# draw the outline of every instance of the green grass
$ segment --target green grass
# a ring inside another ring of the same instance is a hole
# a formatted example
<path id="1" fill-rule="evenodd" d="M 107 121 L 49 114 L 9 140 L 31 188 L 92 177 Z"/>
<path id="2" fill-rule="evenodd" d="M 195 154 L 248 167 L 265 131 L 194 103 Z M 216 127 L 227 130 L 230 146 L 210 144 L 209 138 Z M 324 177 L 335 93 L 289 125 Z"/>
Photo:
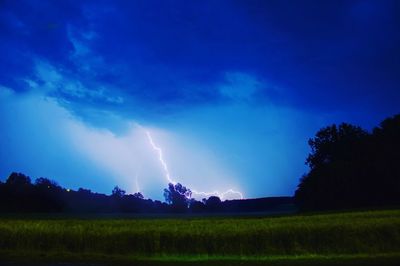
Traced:
<path id="1" fill-rule="evenodd" d="M 267 218 L 227 218 L 217 217 L 185 219 L 56 219 L 0 218 L 0 257 L 12 259 L 21 258 L 51 259 L 95 261 L 109 260 L 114 261 L 194 261 L 199 262 L 212 260 L 221 262 L 262 261 L 269 263 L 295 259 L 299 261 L 310 260 L 317 262 L 329 259 L 346 261 L 363 260 L 370 261 L 374 258 L 383 258 L 389 261 L 400 262 L 400 210 L 386 210 L 384 211 L 371 211 L 308 215 L 299 215 Z"/>
<path id="2" fill-rule="evenodd" d="M 313 254 L 294 256 L 277 256 L 255 257 L 219 256 L 174 256 L 152 257 L 144 257 L 97 254 L 83 254 L 51 252 L 41 253 L 32 253 L 28 252 L 10 253 L 0 251 L 0 259 L 5 257 L 5 261 L 18 262 L 18 266 L 45 265 L 50 265 L 57 264 L 61 262 L 66 265 L 100 265 L 115 265 L 122 266 L 126 265 L 157 266 L 163 266 L 176 265 L 180 266 L 189 265 L 193 266 L 208 265 L 218 266 L 249 265 L 280 266 L 331 266 L 335 265 L 368 266 L 398 266 L 400 259 L 400 253 L 372 255 L 368 254 L 346 255 L 319 255 Z M 17 264 L 10 264 L 14 266 Z"/>

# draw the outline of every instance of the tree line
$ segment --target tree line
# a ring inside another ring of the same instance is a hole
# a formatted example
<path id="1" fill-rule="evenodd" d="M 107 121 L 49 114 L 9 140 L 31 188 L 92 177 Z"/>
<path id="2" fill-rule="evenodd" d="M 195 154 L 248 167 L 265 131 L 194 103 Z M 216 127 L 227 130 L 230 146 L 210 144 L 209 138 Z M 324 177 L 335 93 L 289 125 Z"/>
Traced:
<path id="1" fill-rule="evenodd" d="M 229 200 L 223 201 L 219 198 L 214 196 L 198 201 L 192 198 L 190 190 L 179 183 L 175 184 L 170 184 L 164 191 L 165 203 L 158 200 L 145 199 L 141 193 L 128 194 L 122 189 L 117 186 L 112 190 L 111 195 L 107 195 L 99 193 L 95 193 L 88 189 L 80 188 L 77 190 L 67 189 L 60 186 L 54 181 L 43 177 L 39 178 L 32 182 L 30 177 L 23 174 L 14 172 L 8 177 L 4 183 L 0 182 L 0 212 L 8 213 L 17 212 L 55 212 L 78 213 L 194 213 L 227 212 L 270 211 L 275 209 L 284 204 L 291 204 L 293 201 L 292 197 L 272 198 L 249 200 L 244 201 L 238 200 Z"/>
<path id="2" fill-rule="evenodd" d="M 309 172 L 302 177 L 293 197 L 282 197 L 245 200 L 229 200 L 223 201 L 215 195 L 198 201 L 192 198 L 190 189 L 179 183 L 170 185 L 163 191 L 165 202 L 149 199 L 145 199 L 141 193 L 128 194 L 122 189 L 117 186 L 113 189 L 111 195 L 95 193 L 87 189 L 72 190 L 63 188 L 54 181 L 43 177 L 37 179 L 32 183 L 30 177 L 20 173 L 11 173 L 5 182 L 0 182 L 0 212 L 7 212 L 118 212 L 142 213 L 223 212 L 272 211 L 295 203 L 300 210 L 323 210 L 389 206 L 398 206 L 400 202 L 400 114 L 387 118 L 369 132 L 360 127 L 346 123 L 324 127 L 317 132 L 314 138 L 309 139 L 311 151 L 306 159 L 306 163 L 310 168 Z"/>

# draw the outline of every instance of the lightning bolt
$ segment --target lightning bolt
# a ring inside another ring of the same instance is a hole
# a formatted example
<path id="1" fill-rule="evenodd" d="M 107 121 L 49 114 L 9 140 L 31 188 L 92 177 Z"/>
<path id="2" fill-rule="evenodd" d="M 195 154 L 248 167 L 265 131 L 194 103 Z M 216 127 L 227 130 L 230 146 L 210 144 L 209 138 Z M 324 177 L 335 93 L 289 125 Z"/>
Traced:
<path id="1" fill-rule="evenodd" d="M 152 147 L 158 154 L 158 158 L 163 168 L 165 175 L 166 178 L 168 182 L 174 184 L 175 186 L 176 182 L 173 180 L 172 180 L 169 172 L 167 164 L 164 159 L 162 149 L 155 144 L 149 131 L 146 131 L 146 134 L 149 141 Z"/>
<path id="2" fill-rule="evenodd" d="M 174 184 L 178 183 L 172 179 L 166 162 L 164 159 L 162 149 L 158 146 L 155 143 L 149 131 L 145 130 L 147 138 L 148 138 L 149 142 L 153 149 L 157 152 L 159 161 L 163 168 L 165 177 L 169 184 L 170 183 Z M 236 191 L 232 189 L 228 189 L 227 191 L 223 192 L 216 191 L 210 192 L 199 191 L 195 190 L 191 190 L 193 195 L 205 196 L 206 197 L 213 196 L 217 196 L 221 199 L 225 199 L 226 195 L 232 194 L 233 195 L 237 195 L 242 199 L 244 198 L 243 194 L 239 191 Z"/>

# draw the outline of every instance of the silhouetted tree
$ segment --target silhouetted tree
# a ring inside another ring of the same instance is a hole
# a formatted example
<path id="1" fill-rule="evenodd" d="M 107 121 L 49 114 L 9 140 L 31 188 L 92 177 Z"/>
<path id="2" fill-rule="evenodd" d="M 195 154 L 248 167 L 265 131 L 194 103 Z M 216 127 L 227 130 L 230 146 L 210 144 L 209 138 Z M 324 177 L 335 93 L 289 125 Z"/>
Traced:
<path id="1" fill-rule="evenodd" d="M 382 198 L 377 191 L 384 191 L 385 194 L 384 201 L 389 202 L 393 204 L 400 203 L 400 113 L 398 115 L 388 118 L 381 122 L 379 126 L 374 128 L 373 131 L 371 150 L 372 159 L 369 163 L 373 169 L 369 170 L 374 174 L 374 178 L 371 178 L 370 182 L 374 187 L 374 193 L 371 193 L 370 197 L 374 198 L 375 201 L 383 203 Z"/>
<path id="2" fill-rule="evenodd" d="M 310 168 L 313 169 L 324 166 L 336 161 L 344 161 L 352 159 L 352 156 L 357 156 L 358 149 L 359 147 L 360 141 L 364 140 L 368 133 L 358 126 L 354 126 L 346 123 L 343 123 L 338 126 L 334 125 L 324 128 L 318 131 L 315 137 L 309 140 L 309 144 L 311 148 L 311 152 L 306 161 Z"/>
<path id="3" fill-rule="evenodd" d="M 207 211 L 214 212 L 220 211 L 222 206 L 220 197 L 215 196 L 210 196 L 205 202 L 205 206 Z"/>
<path id="4" fill-rule="evenodd" d="M 79 188 L 77 192 L 82 195 L 88 195 L 92 194 L 91 190 L 82 188 Z"/>
<path id="5" fill-rule="evenodd" d="M 33 187 L 31 183 L 31 179 L 27 176 L 21 173 L 12 172 L 7 179 L 4 185 L 4 195 L 1 195 L 4 197 L 3 202 L 6 210 L 23 212 L 30 211 L 34 208 L 34 203 L 31 199 L 34 192 Z"/>
<path id="6" fill-rule="evenodd" d="M 144 199 L 144 197 L 142 193 L 141 192 L 137 192 L 133 194 L 133 198 L 134 197 L 138 199 Z"/>
<path id="7" fill-rule="evenodd" d="M 47 178 L 41 177 L 35 180 L 34 191 L 34 195 L 32 199 L 36 207 L 34 208 L 38 211 L 52 212 L 56 212 L 63 211 L 65 207 L 65 202 L 63 198 L 63 190 L 61 186 L 60 186 L 54 181 Z"/>
<path id="8" fill-rule="evenodd" d="M 6 181 L 6 184 L 18 187 L 28 186 L 31 185 L 31 178 L 21 173 L 12 172 Z"/>
<path id="9" fill-rule="evenodd" d="M 196 201 L 195 199 L 191 199 L 190 204 L 189 203 L 191 212 L 197 213 L 204 212 L 206 211 L 205 206 L 205 204 L 204 203 L 200 201 Z"/>
<path id="10" fill-rule="evenodd" d="M 35 180 L 35 186 L 38 187 L 50 189 L 57 189 L 61 190 L 61 187 L 54 181 L 47 178 L 40 177 Z"/>
<path id="11" fill-rule="evenodd" d="M 385 120 L 370 134 L 359 127 L 347 124 L 333 125 L 319 130 L 314 138 L 310 139 L 309 144 L 311 148 L 311 152 L 306 161 L 310 168 L 310 172 L 303 176 L 295 194 L 296 201 L 302 209 L 316 210 L 375 206 L 400 203 L 400 167 L 399 163 L 400 153 L 399 137 L 400 133 L 400 115 Z"/>
<path id="12" fill-rule="evenodd" d="M 169 189 L 164 189 L 164 196 L 167 203 L 171 205 L 173 211 L 178 212 L 182 212 L 186 211 L 189 205 L 192 192 L 187 188 L 179 183 L 175 184 L 169 183 L 168 188 Z"/>
<path id="13" fill-rule="evenodd" d="M 126 193 L 127 192 L 123 190 L 117 186 L 116 185 L 112 191 L 112 196 L 116 198 L 122 198 Z"/>
<path id="14" fill-rule="evenodd" d="M 363 204 L 355 202 L 363 200 L 356 195 L 356 189 L 362 182 L 363 171 L 362 158 L 362 151 L 368 136 L 368 133 L 359 127 L 344 123 L 338 126 L 334 125 L 322 129 L 318 131 L 315 137 L 309 140 L 311 151 L 306 161 L 310 168 L 310 172 L 303 176 L 296 192 L 296 199 L 303 209 L 328 209 L 341 208 Z"/>

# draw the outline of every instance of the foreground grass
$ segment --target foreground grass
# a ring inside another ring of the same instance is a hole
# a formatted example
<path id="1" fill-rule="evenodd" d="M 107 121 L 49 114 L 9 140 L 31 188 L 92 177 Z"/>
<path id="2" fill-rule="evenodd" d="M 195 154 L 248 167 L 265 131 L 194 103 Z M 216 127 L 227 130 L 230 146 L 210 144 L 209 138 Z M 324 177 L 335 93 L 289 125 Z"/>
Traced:
<path id="1" fill-rule="evenodd" d="M 152 257 L 121 256 L 117 255 L 94 254 L 52 253 L 29 253 L 24 252 L 14 253 L 0 251 L 0 258 L 10 262 L 12 266 L 44 266 L 57 264 L 61 262 L 63 266 L 74 265 L 92 265 L 115 265 L 122 266 L 126 265 L 157 266 L 166 266 L 173 265 L 182 266 L 187 265 L 196 266 L 209 265 L 220 266 L 247 265 L 280 266 L 332 266 L 336 265 L 361 266 L 398 266 L 400 259 L 400 253 L 372 255 L 368 254 L 348 255 L 319 255 L 313 254 L 294 256 L 247 257 L 227 256 L 174 256 Z"/>
<path id="2" fill-rule="evenodd" d="M 45 219 L 18 219 L 6 218 L 0 219 L 0 257 L 11 259 L 32 258 L 40 260 L 105 261 L 138 261 L 150 263 L 149 265 L 160 263 L 193 261 L 197 264 L 212 260 L 215 265 L 231 265 L 245 261 L 255 263 L 280 264 L 290 264 L 303 262 L 308 265 L 324 265 L 326 261 L 347 263 L 379 261 L 375 265 L 396 265 L 400 260 L 400 210 L 385 210 L 348 213 L 323 214 L 306 216 L 292 216 L 269 218 L 220 218 L 168 219 Z"/>

